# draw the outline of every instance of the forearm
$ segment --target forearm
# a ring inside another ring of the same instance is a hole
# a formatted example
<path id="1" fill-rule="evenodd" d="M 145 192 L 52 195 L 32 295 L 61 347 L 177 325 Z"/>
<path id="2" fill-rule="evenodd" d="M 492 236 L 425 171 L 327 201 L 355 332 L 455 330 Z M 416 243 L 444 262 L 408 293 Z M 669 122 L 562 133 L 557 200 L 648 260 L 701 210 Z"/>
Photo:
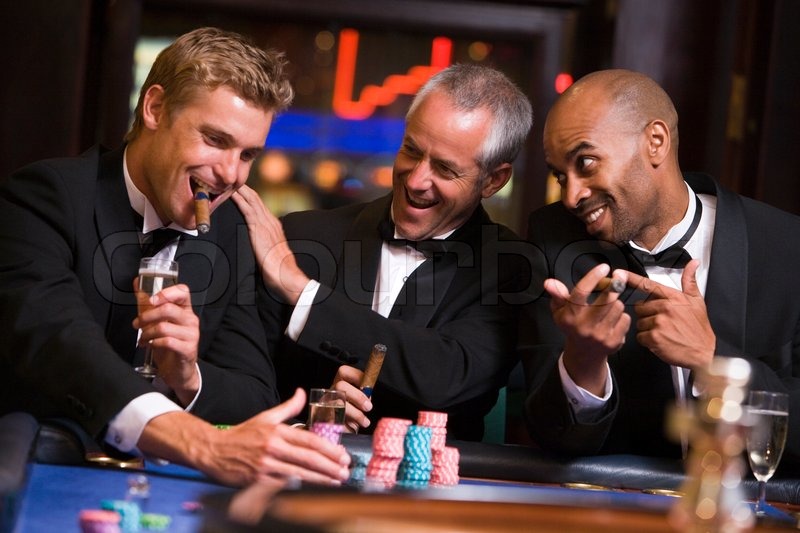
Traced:
<path id="1" fill-rule="evenodd" d="M 207 472 L 212 459 L 212 448 L 210 439 L 213 435 L 214 427 L 198 418 L 182 411 L 176 411 L 163 414 L 152 419 L 145 425 L 137 444 L 137 448 L 146 456 L 156 457 L 175 463 L 195 468 Z"/>
<path id="2" fill-rule="evenodd" d="M 515 361 L 514 348 L 516 336 L 516 322 L 506 308 L 473 306 L 466 309 L 439 325 L 433 324 L 423 327 L 397 320 L 385 318 L 363 306 L 355 304 L 339 293 L 334 292 L 313 307 L 306 326 L 298 339 L 300 345 L 311 351 L 319 351 L 321 344 L 329 348 L 329 352 L 322 354 L 332 358 L 348 354 L 357 360 L 353 365 L 363 369 L 372 347 L 376 342 L 387 345 L 387 353 L 379 380 L 381 385 L 389 387 L 430 406 L 446 407 L 478 397 L 503 385 Z M 352 364 L 339 359 L 339 363 Z M 360 333 L 368 330 L 369 336 Z"/>

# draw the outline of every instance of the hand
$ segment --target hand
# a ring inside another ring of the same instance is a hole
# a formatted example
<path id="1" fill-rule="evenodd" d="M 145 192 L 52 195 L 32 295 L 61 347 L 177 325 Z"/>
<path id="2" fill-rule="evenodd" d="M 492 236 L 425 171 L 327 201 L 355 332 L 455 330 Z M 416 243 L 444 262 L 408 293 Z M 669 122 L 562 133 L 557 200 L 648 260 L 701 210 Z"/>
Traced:
<path id="1" fill-rule="evenodd" d="M 692 260 L 686 265 L 681 278 L 682 291 L 661 285 L 648 278 L 632 273 L 628 273 L 628 284 L 649 295 L 646 300 L 636 303 L 635 307 L 638 318 L 636 325 L 637 331 L 637 341 L 666 363 L 692 369 L 704 368 L 709 365 L 714 355 L 716 344 L 716 338 L 709 320 L 705 303 L 696 283 L 696 272 L 699 265 L 699 260 Z"/>
<path id="2" fill-rule="evenodd" d="M 285 300 L 292 305 L 296 304 L 299 297 L 306 285 L 310 280 L 298 266 L 295 257 L 288 244 L 281 223 L 272 213 L 267 210 L 258 194 L 245 184 L 232 197 L 246 219 L 252 247 L 259 264 L 264 281 L 271 288 L 278 291 Z"/>
<path id="3" fill-rule="evenodd" d="M 625 341 L 625 336 L 629 329 L 631 320 L 629 315 L 624 312 L 624 305 L 619 299 L 619 294 L 607 289 L 601 292 L 593 302 L 589 304 L 589 298 L 600 280 L 609 273 L 610 267 L 602 263 L 589 271 L 570 292 L 562 282 L 553 278 L 545 280 L 544 287 L 551 297 L 551 309 L 554 321 L 566 336 L 563 357 L 565 368 L 574 382 L 579 386 L 599 396 L 603 396 L 607 374 L 606 365 L 608 356 L 621 348 Z M 624 282 L 627 271 L 615 271 L 614 276 Z"/>
<path id="4" fill-rule="evenodd" d="M 139 308 L 139 314 L 133 323 L 134 327 L 142 330 L 139 342 L 140 347 L 150 344 L 158 371 L 158 375 L 176 394 L 183 406 L 188 405 L 198 392 L 200 380 L 196 366 L 200 334 L 199 329 L 199 320 L 192 309 L 190 292 L 187 285 L 181 284 L 166 288 L 151 297 L 144 293 L 138 291 L 138 277 L 134 282 Z"/>
<path id="5" fill-rule="evenodd" d="M 361 428 L 367 428 L 370 424 L 370 419 L 363 413 L 371 411 L 372 407 L 371 400 L 361 391 L 359 386 L 364 374 L 363 372 L 354 367 L 348 366 L 340 366 L 334 378 L 332 388 L 345 392 L 347 401 L 346 406 L 345 425 L 348 431 L 353 432 L 357 432 Z"/>
<path id="6" fill-rule="evenodd" d="M 338 484 L 348 478 L 349 456 L 343 447 L 332 443 L 308 431 L 291 427 L 282 422 L 299 414 L 305 405 L 306 395 L 300 388 L 291 399 L 227 430 L 220 430 L 190 414 L 179 411 L 163 414 L 148 422 L 136 446 L 144 453 L 196 468 L 217 481 L 234 486 L 244 486 L 265 478 L 287 479 L 292 477 L 316 483 Z"/>

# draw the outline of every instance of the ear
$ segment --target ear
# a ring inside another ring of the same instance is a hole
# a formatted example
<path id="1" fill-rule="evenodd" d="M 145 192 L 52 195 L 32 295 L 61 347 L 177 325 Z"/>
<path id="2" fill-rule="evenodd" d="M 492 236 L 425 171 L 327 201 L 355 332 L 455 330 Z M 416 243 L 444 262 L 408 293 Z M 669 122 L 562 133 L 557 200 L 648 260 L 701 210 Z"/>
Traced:
<path id="1" fill-rule="evenodd" d="M 662 120 L 657 119 L 652 121 L 645 129 L 647 147 L 647 157 L 653 167 L 657 167 L 665 161 L 671 150 L 671 140 L 669 128 Z"/>
<path id="2" fill-rule="evenodd" d="M 142 113 L 143 125 L 148 129 L 155 130 L 160 122 L 166 118 L 166 108 L 164 100 L 164 90 L 162 86 L 155 84 L 147 89 L 143 100 Z"/>
<path id="3" fill-rule="evenodd" d="M 492 196 L 506 185 L 512 175 L 512 165 L 508 163 L 503 163 L 490 172 L 485 181 L 482 187 L 481 194 L 482 198 L 488 198 Z"/>

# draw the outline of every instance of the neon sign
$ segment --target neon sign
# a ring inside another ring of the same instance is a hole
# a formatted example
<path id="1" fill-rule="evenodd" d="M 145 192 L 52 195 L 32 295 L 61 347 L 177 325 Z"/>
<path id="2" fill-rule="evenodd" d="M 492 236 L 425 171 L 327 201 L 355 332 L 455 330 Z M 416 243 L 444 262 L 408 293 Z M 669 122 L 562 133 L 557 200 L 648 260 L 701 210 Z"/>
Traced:
<path id="1" fill-rule="evenodd" d="M 452 41 L 445 37 L 435 37 L 432 42 L 430 65 L 413 66 L 404 74 L 392 74 L 386 78 L 381 86 L 368 85 L 363 88 L 358 100 L 352 100 L 355 73 L 358 53 L 359 32 L 353 29 L 344 29 L 340 32 L 332 106 L 334 113 L 341 118 L 352 120 L 362 120 L 371 116 L 377 107 L 390 105 L 400 94 L 412 95 L 433 75 L 451 64 Z"/>

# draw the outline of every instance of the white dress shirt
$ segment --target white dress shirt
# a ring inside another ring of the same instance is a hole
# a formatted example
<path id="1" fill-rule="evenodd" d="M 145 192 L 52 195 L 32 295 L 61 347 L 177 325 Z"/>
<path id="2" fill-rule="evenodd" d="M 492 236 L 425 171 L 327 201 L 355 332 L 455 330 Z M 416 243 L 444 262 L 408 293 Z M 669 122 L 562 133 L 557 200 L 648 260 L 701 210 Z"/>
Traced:
<path id="1" fill-rule="evenodd" d="M 373 296 L 372 310 L 384 317 L 388 317 L 401 290 L 408 278 L 426 259 L 423 253 L 410 246 L 391 245 L 383 241 Z M 317 280 L 309 280 L 294 309 L 285 333 L 292 341 L 297 341 L 307 321 L 315 297 L 320 285 Z M 439 240 L 448 238 L 455 229 L 433 238 Z M 395 238 L 401 238 L 395 231 Z"/>

